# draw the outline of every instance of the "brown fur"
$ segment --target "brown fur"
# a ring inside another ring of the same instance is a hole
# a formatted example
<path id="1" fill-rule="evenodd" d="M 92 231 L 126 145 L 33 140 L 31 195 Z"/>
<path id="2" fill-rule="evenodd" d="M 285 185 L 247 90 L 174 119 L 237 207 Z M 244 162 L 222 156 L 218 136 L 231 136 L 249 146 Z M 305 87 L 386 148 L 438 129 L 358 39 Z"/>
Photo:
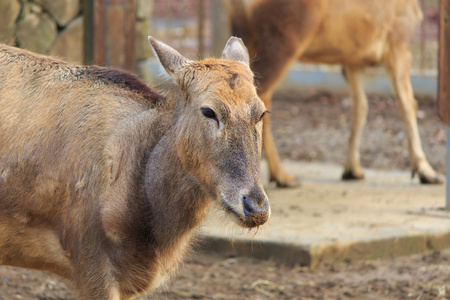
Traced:
<path id="1" fill-rule="evenodd" d="M 243 38 L 253 60 L 252 69 L 259 78 L 260 84 L 259 95 L 270 111 L 272 93 L 291 65 L 297 60 L 312 63 L 340 64 L 344 66 L 354 103 L 353 108 L 353 124 L 343 179 L 359 179 L 363 177 L 359 156 L 359 145 L 367 114 L 367 101 L 364 91 L 360 74 L 367 66 L 384 65 L 392 81 L 405 126 L 409 144 L 412 173 L 418 172 L 422 183 L 441 183 L 442 181 L 426 160 L 420 141 L 416 118 L 416 106 L 409 78 L 411 57 L 409 42 L 416 26 L 423 19 L 417 0 L 254 0 L 246 10 L 241 0 L 232 0 L 229 10 L 233 33 Z M 269 165 L 271 180 L 275 181 L 281 186 L 296 185 L 294 178 L 285 172 L 281 166 L 271 131 L 270 117 L 266 116 L 264 123 L 264 148 Z"/>
<path id="2" fill-rule="evenodd" d="M 0 44 L 0 264 L 51 271 L 72 281 L 81 299 L 128 299 L 159 286 L 181 261 L 191 242 L 194 231 L 206 215 L 211 203 L 216 200 L 243 227 L 258 226 L 266 222 L 269 215 L 268 203 L 259 178 L 259 162 L 261 150 L 261 123 L 251 114 L 250 107 L 260 115 L 265 109 L 254 88 L 253 77 L 248 65 L 228 58 L 235 45 L 240 51 L 246 48 L 236 39 L 231 39 L 224 51 L 224 58 L 194 62 L 184 59 L 178 52 L 153 39 L 152 44 L 165 67 L 180 84 L 180 90 L 165 96 L 145 85 L 133 75 L 116 69 L 76 66 Z M 250 197 L 255 205 L 265 204 L 268 209 L 248 215 L 244 214 L 243 197 Z M 206 105 L 216 111 L 221 128 L 202 115 L 200 108 Z"/>

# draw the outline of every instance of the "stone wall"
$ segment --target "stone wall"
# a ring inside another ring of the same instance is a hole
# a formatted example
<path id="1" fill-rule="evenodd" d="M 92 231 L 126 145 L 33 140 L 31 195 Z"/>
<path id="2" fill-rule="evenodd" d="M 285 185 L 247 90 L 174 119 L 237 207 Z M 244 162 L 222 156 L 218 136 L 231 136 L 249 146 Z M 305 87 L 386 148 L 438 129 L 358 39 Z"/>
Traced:
<path id="1" fill-rule="evenodd" d="M 0 0 L 0 42 L 30 50 L 37 53 L 54 55 L 68 61 L 81 64 L 83 60 L 83 18 L 82 14 L 83 0 Z M 136 39 L 135 48 L 137 61 L 144 60 L 151 56 L 151 50 L 148 43 L 147 38 L 150 32 L 150 18 L 153 8 L 153 0 L 137 0 L 136 27 Z"/>

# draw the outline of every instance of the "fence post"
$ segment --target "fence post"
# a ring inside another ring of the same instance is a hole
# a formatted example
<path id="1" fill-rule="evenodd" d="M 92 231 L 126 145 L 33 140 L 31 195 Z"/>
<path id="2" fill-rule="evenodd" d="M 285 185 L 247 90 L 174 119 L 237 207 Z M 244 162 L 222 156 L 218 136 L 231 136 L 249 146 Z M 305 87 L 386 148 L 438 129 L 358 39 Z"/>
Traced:
<path id="1" fill-rule="evenodd" d="M 204 19 L 205 11 L 204 0 L 198 0 L 198 56 L 201 60 L 204 56 Z"/>
<path id="2" fill-rule="evenodd" d="M 446 151 L 447 149 L 446 164 L 446 209 L 450 211 L 450 1 L 446 0 L 440 0 L 440 11 L 439 34 L 439 58 L 438 71 L 439 69 L 438 78 L 438 115 L 442 121 L 449 125 L 447 128 L 447 143 Z"/>
<path id="3" fill-rule="evenodd" d="M 134 71 L 135 67 L 135 48 L 134 44 L 135 36 L 136 10 L 137 0 L 84 0 L 84 46 L 85 52 L 84 63 L 88 64 L 105 65 L 112 66 Z"/>
<path id="4" fill-rule="evenodd" d="M 230 36 L 230 27 L 228 18 L 227 9 L 225 1 L 230 1 L 228 0 L 216 0 L 211 2 L 211 12 L 212 34 L 212 39 L 211 43 L 212 47 L 212 56 L 220 57 L 226 42 Z"/>
<path id="5" fill-rule="evenodd" d="M 447 133 L 446 152 L 446 203 L 445 208 L 446 210 L 450 210 L 450 124 L 448 124 L 447 127 Z"/>

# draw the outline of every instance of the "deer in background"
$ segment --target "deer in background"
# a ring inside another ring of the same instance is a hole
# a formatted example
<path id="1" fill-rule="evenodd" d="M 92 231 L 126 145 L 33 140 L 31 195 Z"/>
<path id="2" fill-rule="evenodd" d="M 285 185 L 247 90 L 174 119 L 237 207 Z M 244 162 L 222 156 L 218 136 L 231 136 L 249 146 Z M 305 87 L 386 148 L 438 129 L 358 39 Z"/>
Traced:
<path id="1" fill-rule="evenodd" d="M 442 179 L 428 163 L 421 145 L 416 116 L 417 104 L 414 98 L 410 80 L 411 53 L 409 43 L 415 28 L 422 19 L 422 13 L 416 0 L 254 0 L 246 7 L 241 0 L 231 0 L 229 7 L 229 13 L 233 35 L 241 37 L 246 45 L 253 60 L 251 67 L 259 81 L 259 95 L 269 111 L 273 92 L 292 64 L 298 60 L 309 63 L 342 64 L 353 100 L 353 119 L 342 180 L 364 179 L 360 159 L 359 150 L 363 129 L 367 120 L 368 102 L 363 88 L 362 73 L 366 68 L 381 65 L 385 67 L 394 88 L 397 102 L 405 125 L 409 148 L 411 169 L 413 174 L 417 173 L 422 183 L 442 184 Z M 269 167 L 271 181 L 275 181 L 280 186 L 297 186 L 297 181 L 282 168 L 272 133 L 270 115 L 264 118 L 263 146 Z"/>
<path id="2" fill-rule="evenodd" d="M 239 38 L 230 38 L 220 59 L 189 60 L 170 47 L 153 38 L 149 38 L 157 57 L 179 88 L 166 96 L 146 86 L 134 75 L 111 68 L 77 66 L 0 44 L 0 264 L 50 271 L 68 279 L 73 283 L 80 299 L 130 299 L 143 292 L 155 289 L 174 271 L 191 245 L 195 230 L 205 217 L 211 204 L 215 202 L 240 225 L 246 228 L 258 227 L 268 220 L 270 213 L 269 203 L 260 180 L 260 161 L 262 142 L 262 118 L 267 110 L 255 90 L 247 49 Z"/>

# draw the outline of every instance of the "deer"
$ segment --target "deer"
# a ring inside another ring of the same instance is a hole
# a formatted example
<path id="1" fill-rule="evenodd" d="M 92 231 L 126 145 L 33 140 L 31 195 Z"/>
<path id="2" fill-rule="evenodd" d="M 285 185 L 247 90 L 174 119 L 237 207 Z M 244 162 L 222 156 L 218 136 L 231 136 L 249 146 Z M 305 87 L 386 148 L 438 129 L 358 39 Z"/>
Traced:
<path id="1" fill-rule="evenodd" d="M 54 58 L 40 55 L 5 45 L 0 45 L 0 264 L 52 272 L 71 282 L 79 299 L 131 299 L 142 293 L 153 291 L 173 275 L 195 242 L 196 231 L 214 203 L 232 221 L 244 228 L 256 228 L 266 223 L 270 216 L 270 205 L 260 178 L 260 161 L 262 149 L 262 119 L 267 110 L 257 94 L 246 48 L 241 39 L 230 37 L 220 58 L 209 58 L 199 61 L 187 59 L 174 49 L 152 37 L 148 38 L 154 52 L 163 67 L 176 84 L 176 88 L 163 92 L 144 84 L 135 74 L 109 67 L 72 65 Z"/>
<path id="2" fill-rule="evenodd" d="M 409 42 L 415 28 L 421 21 L 423 16 L 417 0 L 256 0 L 247 5 L 240 0 L 232 0 L 228 8 L 232 34 L 242 38 L 247 47 L 252 60 L 251 67 L 259 82 L 259 96 L 263 101 L 268 110 L 272 110 L 271 99 L 274 91 L 293 63 L 299 61 L 308 63 L 337 64 L 342 65 L 352 100 L 352 123 L 342 180 L 360 180 L 364 178 L 359 151 L 363 130 L 367 119 L 368 102 L 364 89 L 362 76 L 366 68 L 377 66 L 384 66 L 394 88 L 396 101 L 404 123 L 409 147 L 410 164 L 413 178 L 416 173 L 423 184 L 441 184 L 444 180 L 430 165 L 422 148 L 417 122 L 417 102 L 414 97 L 410 79 L 411 53 Z M 272 133 L 270 114 L 264 118 L 263 147 L 269 168 L 270 180 L 276 182 L 279 187 L 298 186 L 298 180 L 286 172 L 282 166 Z"/>

